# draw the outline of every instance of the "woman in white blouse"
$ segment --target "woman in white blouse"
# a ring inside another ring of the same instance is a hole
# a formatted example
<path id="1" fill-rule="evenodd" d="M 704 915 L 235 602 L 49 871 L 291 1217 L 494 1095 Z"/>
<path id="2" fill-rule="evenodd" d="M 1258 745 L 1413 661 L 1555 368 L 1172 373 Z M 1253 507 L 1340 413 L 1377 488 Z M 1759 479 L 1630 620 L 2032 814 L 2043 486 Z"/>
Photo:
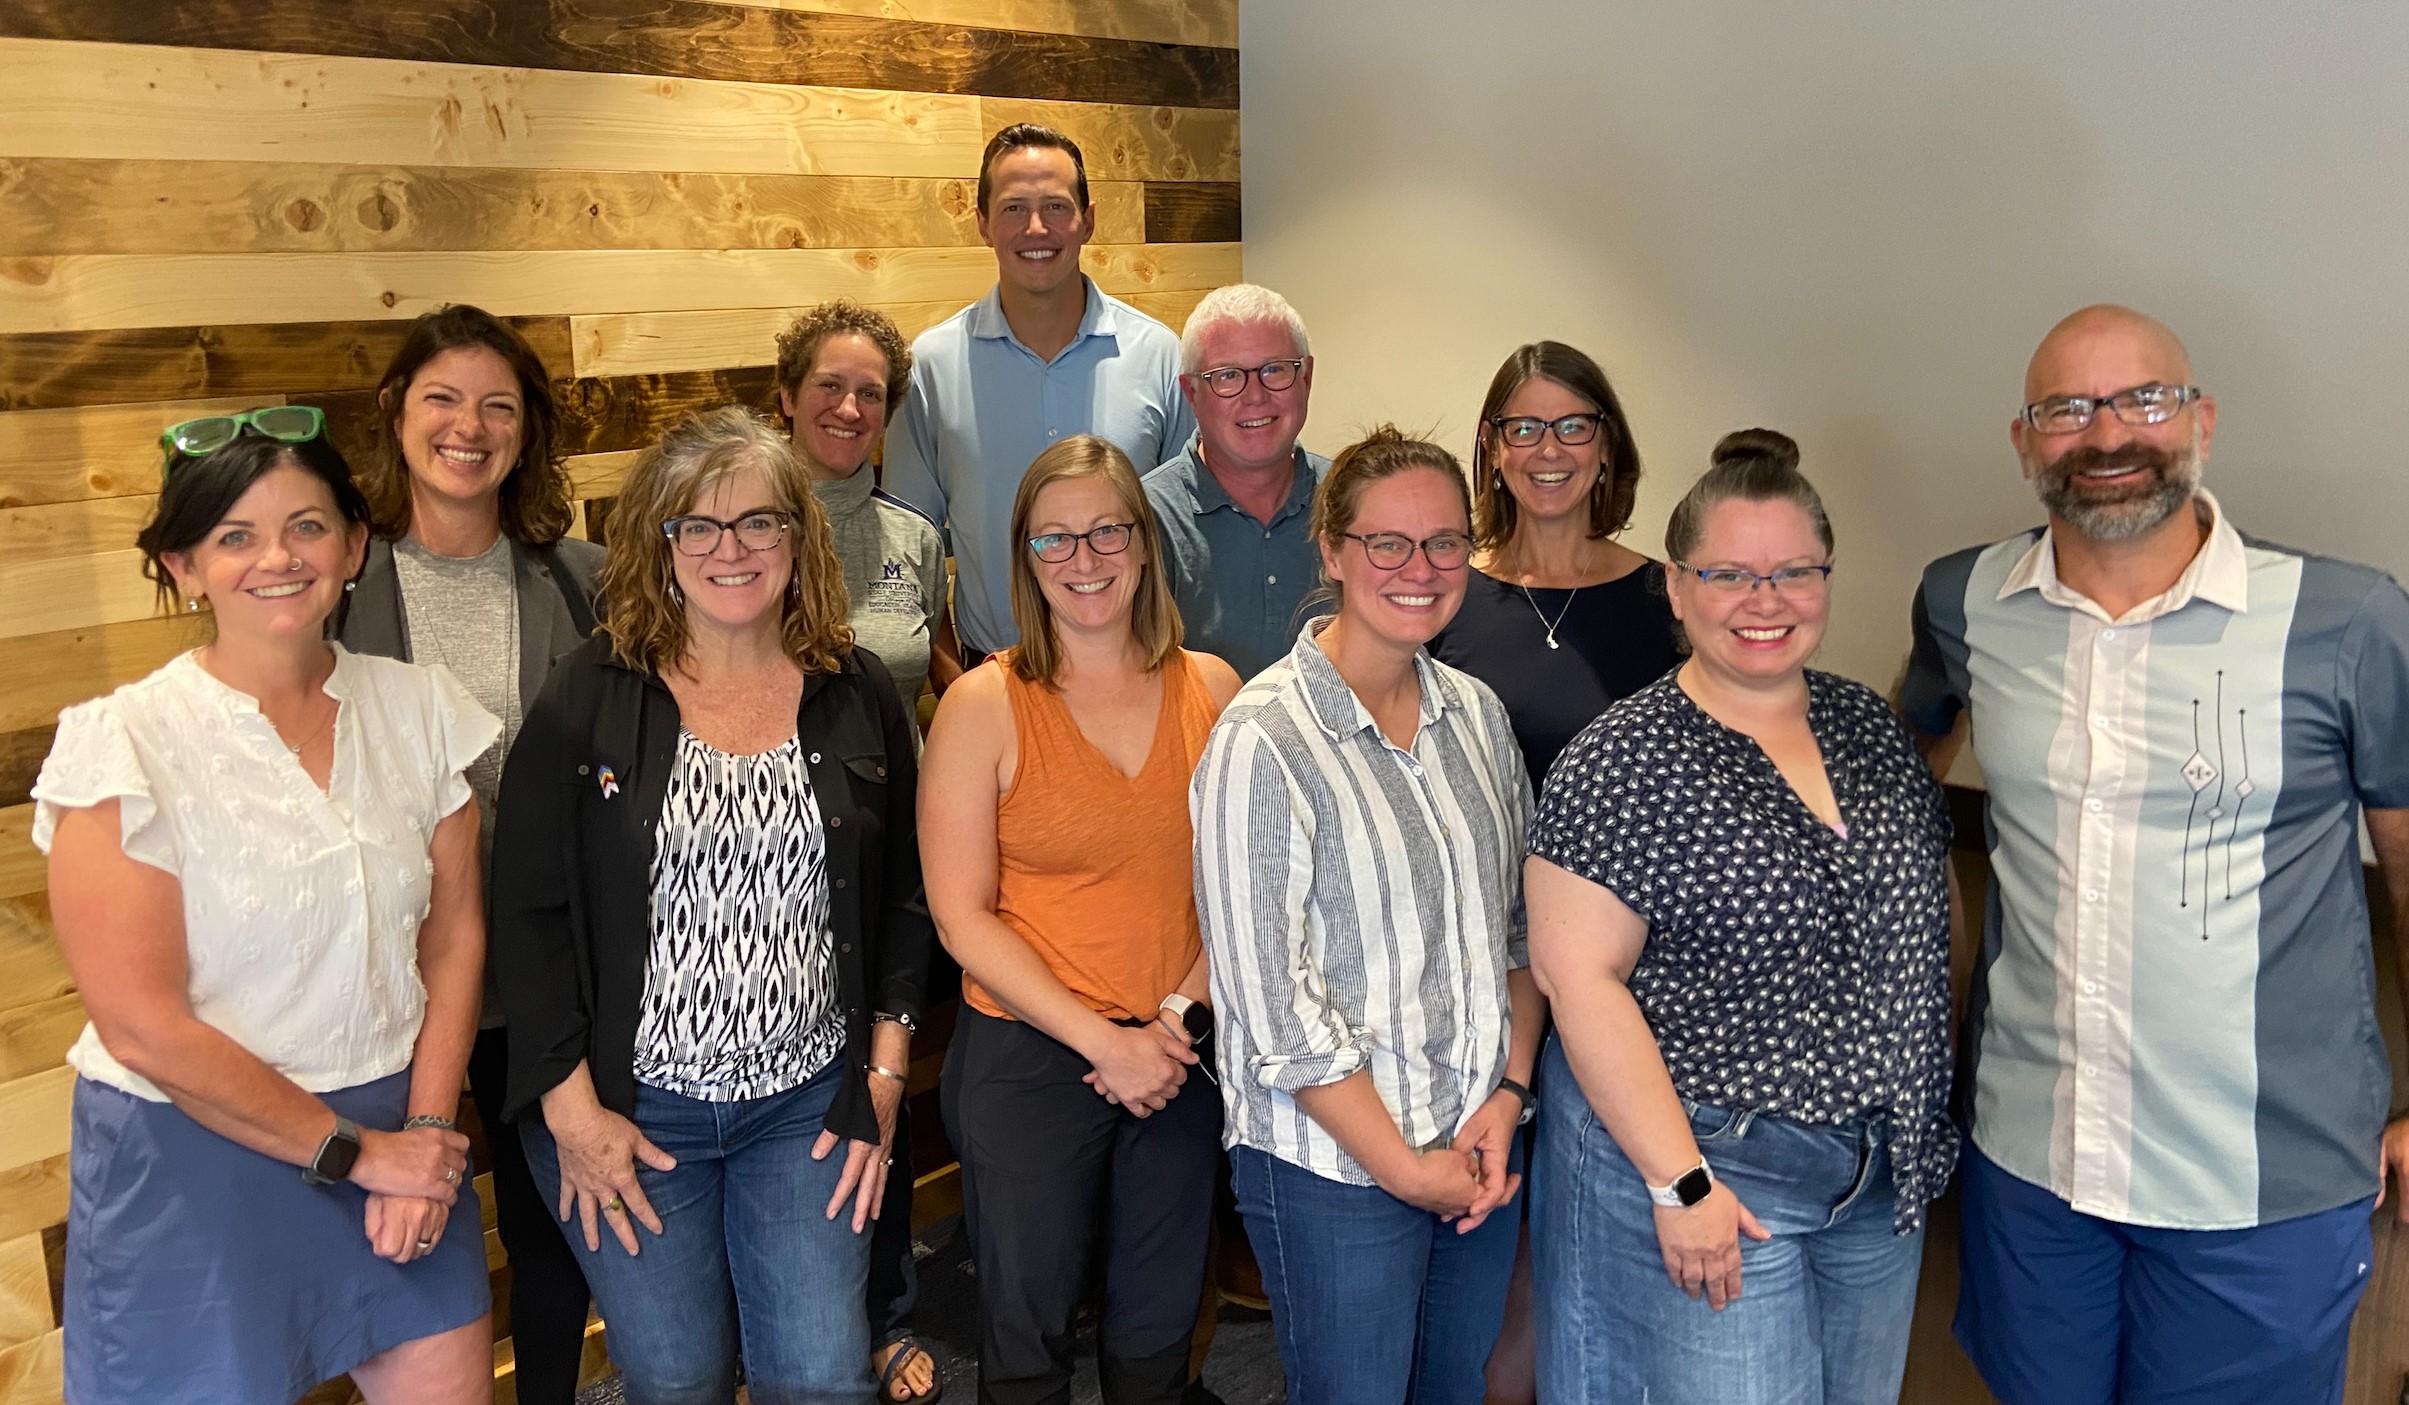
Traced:
<path id="1" fill-rule="evenodd" d="M 1484 1366 L 1498 1337 L 1518 1235 L 1516 1158 L 1544 1016 L 1525 958 L 1520 873 L 1531 789 L 1505 708 L 1486 685 L 1422 652 L 1461 604 L 1472 545 L 1465 478 L 1447 451 L 1384 427 L 1339 454 L 1316 491 L 1310 527 L 1338 613 L 1310 623 L 1287 658 L 1254 678 L 1220 718 L 1197 771 L 1192 794 L 1198 902 L 1208 950 L 1234 1190 L 1264 1279 L 1291 1399 L 1323 1405 L 1480 1405 Z"/>
<path id="2" fill-rule="evenodd" d="M 137 540 L 164 599 L 213 613 L 215 640 L 106 697 L 66 710 L 35 788 L 34 842 L 48 853 L 56 933 L 91 1020 L 77 1044 L 64 1300 L 66 1397 L 76 1400 L 286 1400 L 347 1371 L 370 1401 L 471 1401 L 491 1392 L 487 1277 L 464 1139 L 452 1126 L 477 1015 L 483 944 L 476 812 L 462 771 L 498 728 L 446 672 L 354 655 L 322 639 L 324 622 L 362 560 L 367 509 L 313 408 L 277 407 L 174 426 L 157 514 Z"/>

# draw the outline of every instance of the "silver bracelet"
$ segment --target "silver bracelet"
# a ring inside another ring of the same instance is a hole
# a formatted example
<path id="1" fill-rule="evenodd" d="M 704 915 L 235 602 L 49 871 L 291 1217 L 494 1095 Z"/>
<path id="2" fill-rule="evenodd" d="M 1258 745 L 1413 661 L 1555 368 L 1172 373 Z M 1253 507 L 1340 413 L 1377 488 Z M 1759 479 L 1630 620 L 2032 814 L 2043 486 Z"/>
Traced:
<path id="1" fill-rule="evenodd" d="M 899 1083 L 908 1084 L 908 1078 L 906 1074 L 885 1067 L 877 1064 L 869 1064 L 868 1072 L 885 1076 Z"/>
<path id="2" fill-rule="evenodd" d="M 449 1131 L 458 1131 L 456 1124 L 453 1120 L 433 1114 L 420 1114 L 407 1119 L 401 1129 L 405 1131 L 431 1127 Z"/>

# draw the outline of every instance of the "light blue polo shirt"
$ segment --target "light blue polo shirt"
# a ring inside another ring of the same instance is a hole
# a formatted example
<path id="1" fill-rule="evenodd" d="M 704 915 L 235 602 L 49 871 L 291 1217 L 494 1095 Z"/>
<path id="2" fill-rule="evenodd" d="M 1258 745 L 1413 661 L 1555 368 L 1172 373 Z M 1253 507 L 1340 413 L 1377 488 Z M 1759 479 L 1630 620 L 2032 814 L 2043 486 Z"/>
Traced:
<path id="1" fill-rule="evenodd" d="M 2392 1074 L 2377 1022 L 2369 913 L 2356 831 L 2359 808 L 2409 808 L 2409 596 L 2384 572 L 2245 538 L 2200 494 L 2209 538 L 2173 589 L 2115 619 L 2058 579 L 2052 534 L 2037 531 L 1944 558 L 1927 569 L 1916 602 L 1916 646 L 1901 701 L 1913 726 L 1938 736 L 1967 708 L 1987 790 L 1987 840 L 1994 873 L 1970 1013 L 1972 1138 L 1996 1164 L 2086 1213 L 2126 1224 L 2202 1230 L 2250 1227 L 2335 1208 L 2374 1194 Z"/>
<path id="2" fill-rule="evenodd" d="M 1076 337 L 1049 363 L 1013 336 L 996 290 L 914 340 L 911 385 L 886 441 L 882 488 L 947 526 L 956 561 L 955 618 L 965 646 L 985 653 L 1018 642 L 1009 597 L 1010 519 L 1015 492 L 1030 463 L 1055 441 L 1080 434 L 1095 434 L 1122 448 L 1141 477 L 1181 450 L 1195 424 L 1178 387 L 1179 338 L 1159 322 L 1107 295 L 1088 278 L 1086 311 Z"/>

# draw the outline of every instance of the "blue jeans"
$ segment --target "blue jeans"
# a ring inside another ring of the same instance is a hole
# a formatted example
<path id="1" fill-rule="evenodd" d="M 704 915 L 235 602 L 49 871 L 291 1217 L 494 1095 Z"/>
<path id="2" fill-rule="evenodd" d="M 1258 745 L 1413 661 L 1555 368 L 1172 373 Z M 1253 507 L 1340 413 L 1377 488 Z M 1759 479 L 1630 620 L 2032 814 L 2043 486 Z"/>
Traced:
<path id="1" fill-rule="evenodd" d="M 1695 1137 L 1712 1170 L 1774 1237 L 1761 1242 L 1742 1236 L 1742 1295 L 1719 1313 L 1673 1284 L 1665 1269 L 1644 1179 L 1597 1121 L 1553 1036 L 1542 1058 L 1538 1185 L 1532 1227 L 1540 1396 L 1556 1405 L 1893 1405 L 1900 1395 L 1924 1235 L 1895 1235 L 1890 1162 L 1881 1125 L 1814 1126 L 1684 1101 Z"/>
<path id="2" fill-rule="evenodd" d="M 733 1397 L 740 1351 L 751 1399 L 760 1405 L 863 1405 L 873 1399 L 864 1298 L 870 1236 L 853 1232 L 849 1212 L 832 1221 L 824 1214 L 846 1160 L 842 1142 L 824 1161 L 809 1155 L 844 1073 L 841 1058 L 803 1085 L 771 1096 L 720 1103 L 694 1100 L 639 1083 L 634 1121 L 645 1136 L 678 1161 L 667 1173 L 637 1164 L 639 1184 L 664 1227 L 658 1238 L 638 1225 L 639 1254 L 631 1258 L 606 1228 L 597 1251 L 588 1251 L 576 1223 L 564 1227 L 608 1328 L 611 1355 L 621 1369 L 630 1405 L 723 1405 Z M 531 1171 L 549 1203 L 557 1204 L 560 1181 L 557 1147 L 539 1115 L 520 1122 Z"/>
<path id="3" fill-rule="evenodd" d="M 1485 1397 L 1484 1369 L 1498 1337 L 1521 1224 L 1514 1204 L 1501 1206 L 1470 1234 L 1377 1188 L 1330 1180 L 1253 1148 L 1239 1146 L 1229 1151 L 1235 1195 L 1262 1275 L 1291 1401 L 1330 1405 L 1478 1405 Z M 1519 1137 L 1513 1168 L 1520 1171 Z"/>
<path id="4" fill-rule="evenodd" d="M 2350 1328 L 2372 1265 L 2371 1197 L 2331 1210 L 2248 1228 L 2196 1230 L 2126 1225 L 2078 1212 L 2057 1196 L 2000 1168 L 1967 1140 L 1960 1161 L 1962 1287 L 1954 1328 L 1985 1382 L 2004 1405 L 2336 1405 L 2343 1399 Z"/>

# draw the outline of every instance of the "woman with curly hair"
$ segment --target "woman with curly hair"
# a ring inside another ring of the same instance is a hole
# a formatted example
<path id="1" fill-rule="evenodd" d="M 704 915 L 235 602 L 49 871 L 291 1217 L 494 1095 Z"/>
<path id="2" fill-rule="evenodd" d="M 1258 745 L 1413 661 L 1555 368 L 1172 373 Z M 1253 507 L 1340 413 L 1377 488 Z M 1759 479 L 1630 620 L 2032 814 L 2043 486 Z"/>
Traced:
<path id="1" fill-rule="evenodd" d="M 934 936 L 922 897 L 913 806 L 916 768 L 913 726 L 880 659 L 855 645 L 828 522 L 786 441 L 744 410 L 722 409 L 691 416 L 639 459 L 617 501 L 602 587 L 611 604 L 605 630 L 561 663 L 539 698 L 504 771 L 491 920 L 512 1051 L 509 1096 L 538 1185 L 554 1199 L 604 1315 L 631 1402 L 727 1401 L 740 1360 L 754 1401 L 870 1401 L 864 1293 L 871 1220 L 891 1164 L 894 1100 L 873 1087 L 901 1084 Z"/>

